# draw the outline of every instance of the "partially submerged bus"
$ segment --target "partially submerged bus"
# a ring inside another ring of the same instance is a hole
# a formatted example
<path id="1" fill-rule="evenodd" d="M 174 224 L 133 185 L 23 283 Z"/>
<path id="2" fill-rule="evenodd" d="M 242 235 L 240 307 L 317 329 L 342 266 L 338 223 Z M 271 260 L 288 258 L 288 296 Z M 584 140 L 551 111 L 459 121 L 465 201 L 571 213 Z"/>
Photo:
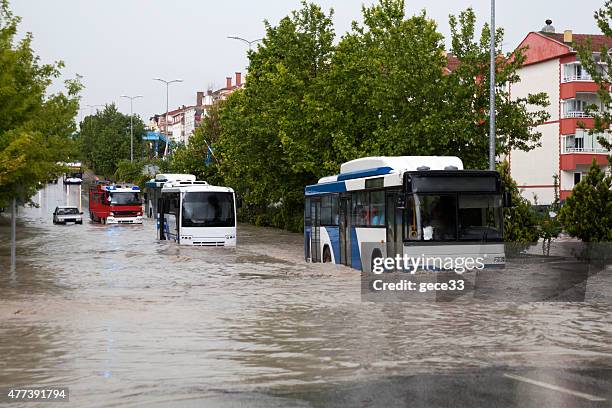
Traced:
<path id="1" fill-rule="evenodd" d="M 159 240 L 171 240 L 181 245 L 231 247 L 236 246 L 236 203 L 234 191 L 230 188 L 210 185 L 206 181 L 167 180 L 161 190 L 161 195 L 157 204 L 158 218 L 157 227 Z"/>
<path id="2" fill-rule="evenodd" d="M 95 185 L 91 186 L 89 192 L 89 209 L 90 219 L 95 222 L 99 222 L 105 224 L 142 224 L 142 203 L 140 197 L 140 188 L 137 186 L 111 184 L 105 181 L 97 181 Z"/>
<path id="3" fill-rule="evenodd" d="M 157 174 L 154 179 L 152 179 L 145 183 L 144 197 L 145 205 L 145 213 L 148 218 L 153 218 L 157 219 L 157 203 L 161 196 L 161 191 L 165 183 L 169 181 L 196 181 L 196 176 L 189 174 Z"/>
<path id="4" fill-rule="evenodd" d="M 369 271 L 375 258 L 394 258 L 398 255 L 413 257 L 481 257 L 485 266 L 505 266 L 503 235 L 503 190 L 499 174 L 494 171 L 464 170 L 462 161 L 458 157 L 404 156 L 400 157 L 366 157 L 343 163 L 340 174 L 319 179 L 319 183 L 305 187 L 305 259 L 312 262 L 331 262 Z"/>

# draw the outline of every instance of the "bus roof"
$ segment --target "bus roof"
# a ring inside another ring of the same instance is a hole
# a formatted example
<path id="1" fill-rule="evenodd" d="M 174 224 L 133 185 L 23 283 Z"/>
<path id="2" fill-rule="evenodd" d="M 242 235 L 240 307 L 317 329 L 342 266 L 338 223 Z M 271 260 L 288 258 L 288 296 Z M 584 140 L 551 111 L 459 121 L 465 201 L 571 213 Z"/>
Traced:
<path id="1" fill-rule="evenodd" d="M 380 156 L 376 157 L 368 157 L 356 159 L 342 164 L 340 174 L 320 178 L 317 184 L 306 187 L 305 194 L 310 195 L 364 189 L 365 179 L 375 177 L 385 177 L 384 186 L 401 185 L 402 176 L 405 172 L 450 170 L 454 171 L 463 170 L 463 164 L 460 158 L 453 156 L 399 156 L 393 157 Z"/>
<path id="2" fill-rule="evenodd" d="M 191 174 L 173 174 L 167 173 L 169 174 L 157 174 L 155 177 L 154 181 L 159 182 L 183 181 L 196 181 L 196 176 Z"/>
<path id="3" fill-rule="evenodd" d="M 181 182 L 179 183 L 166 183 L 162 188 L 162 193 L 167 192 L 228 192 L 232 193 L 235 191 L 233 189 L 228 187 L 222 186 L 216 186 L 210 185 L 205 182 L 197 182 L 193 183 L 187 182 Z"/>
<path id="4" fill-rule="evenodd" d="M 397 171 L 417 171 L 421 167 L 427 167 L 431 170 L 444 170 L 451 166 L 458 170 L 463 170 L 463 163 L 458 157 L 452 156 L 402 156 L 390 157 L 381 156 L 377 157 L 368 157 L 356 159 L 342 164 L 340 174 L 349 173 L 377 168 L 386 168 Z"/>

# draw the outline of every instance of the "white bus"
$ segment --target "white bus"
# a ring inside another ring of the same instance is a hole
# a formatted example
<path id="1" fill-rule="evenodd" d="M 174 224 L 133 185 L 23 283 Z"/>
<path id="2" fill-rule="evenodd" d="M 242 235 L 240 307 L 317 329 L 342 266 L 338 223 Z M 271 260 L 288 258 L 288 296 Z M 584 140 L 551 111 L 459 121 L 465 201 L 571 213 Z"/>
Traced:
<path id="1" fill-rule="evenodd" d="M 505 265 L 503 237 L 503 203 L 510 205 L 508 195 L 504 196 L 499 174 L 493 171 L 463 170 L 463 162 L 458 157 L 404 156 L 400 157 L 367 157 L 343 163 L 340 174 L 319 179 L 319 183 L 305 187 L 305 259 L 311 262 L 330 262 L 347 265 L 356 269 L 370 271 L 374 259 L 400 256 L 419 257 L 481 257 L 486 267 Z"/>
<path id="2" fill-rule="evenodd" d="M 161 195 L 161 191 L 165 183 L 169 181 L 196 181 L 196 176 L 189 174 L 157 174 L 154 179 L 152 179 L 145 183 L 144 197 L 145 207 L 145 215 L 149 218 L 153 218 L 157 219 L 157 203 Z"/>
<path id="3" fill-rule="evenodd" d="M 159 240 L 171 240 L 181 245 L 204 246 L 236 246 L 236 203 L 234 191 L 229 187 L 212 186 L 204 181 L 181 181 L 167 180 L 161 190 L 161 196 L 157 202 L 158 219 L 157 224 L 158 236 Z"/>

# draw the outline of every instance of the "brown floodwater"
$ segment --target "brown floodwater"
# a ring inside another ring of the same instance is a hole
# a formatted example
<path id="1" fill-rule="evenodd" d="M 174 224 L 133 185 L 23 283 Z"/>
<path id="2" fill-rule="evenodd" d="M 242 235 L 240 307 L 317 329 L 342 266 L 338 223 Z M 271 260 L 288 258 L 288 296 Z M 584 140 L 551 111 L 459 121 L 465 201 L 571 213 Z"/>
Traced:
<path id="1" fill-rule="evenodd" d="M 0 216 L 0 389 L 13 386 L 69 386 L 71 406 L 145 405 L 190 400 L 219 401 L 254 392 L 276 392 L 357 381 L 373 381 L 392 376 L 450 372 L 491 367 L 568 367 L 585 365 L 610 367 L 612 362 L 612 306 L 604 301 L 511 304 L 501 303 L 471 303 L 460 306 L 441 303 L 374 303 L 361 301 L 359 272 L 340 266 L 304 263 L 301 235 L 240 224 L 237 249 L 189 248 L 156 240 L 154 223 L 149 220 L 140 226 L 90 224 L 53 226 L 50 217 L 56 205 L 79 204 L 79 187 L 65 187 L 61 183 L 48 186 L 32 199 L 40 208 L 20 208 L 18 232 L 18 265 L 13 274 L 9 267 L 9 222 Z"/>

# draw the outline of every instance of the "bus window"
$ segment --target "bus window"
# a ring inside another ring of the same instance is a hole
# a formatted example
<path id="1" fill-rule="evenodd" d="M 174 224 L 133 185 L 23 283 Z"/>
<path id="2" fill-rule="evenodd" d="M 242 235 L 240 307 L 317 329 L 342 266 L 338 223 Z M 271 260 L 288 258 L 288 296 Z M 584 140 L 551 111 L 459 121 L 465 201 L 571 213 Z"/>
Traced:
<path id="1" fill-rule="evenodd" d="M 384 191 L 374 191 L 370 193 L 370 208 L 371 226 L 385 226 L 385 214 Z"/>
<path id="2" fill-rule="evenodd" d="M 368 200 L 368 192 L 363 191 L 353 193 L 352 198 L 352 218 L 354 226 L 369 226 L 370 222 L 370 218 Z"/>
<path id="3" fill-rule="evenodd" d="M 322 197 L 321 202 L 321 225 L 338 225 L 339 218 L 338 215 L 338 195 L 328 195 Z"/>
<path id="4" fill-rule="evenodd" d="M 310 202 L 311 202 L 310 198 L 306 198 L 305 200 L 305 204 L 304 217 L 305 227 L 309 227 L 311 226 L 310 209 Z"/>

